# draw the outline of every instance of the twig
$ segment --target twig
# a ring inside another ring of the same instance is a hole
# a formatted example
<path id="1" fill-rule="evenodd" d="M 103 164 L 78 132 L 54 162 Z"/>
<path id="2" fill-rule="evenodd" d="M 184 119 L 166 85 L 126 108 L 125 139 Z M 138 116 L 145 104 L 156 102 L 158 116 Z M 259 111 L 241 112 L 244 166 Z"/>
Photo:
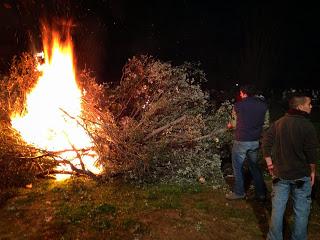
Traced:
<path id="1" fill-rule="evenodd" d="M 80 154 L 72 143 L 70 143 L 70 144 L 76 153 L 78 158 L 79 159 L 82 170 L 85 170 L 85 166 L 83 162 L 82 158 Z"/>
<path id="2" fill-rule="evenodd" d="M 136 93 L 132 90 L 136 89 L 132 87 L 131 89 L 131 93 L 130 96 L 120 112 L 116 117 L 116 119 L 119 119 L 122 114 L 128 105 L 131 100 L 134 96 L 134 93 Z M 136 83 L 135 87 L 139 85 L 137 84 L 140 84 L 144 79 L 142 76 Z"/>
<path id="3" fill-rule="evenodd" d="M 70 118 L 76 121 L 79 126 L 81 126 L 86 132 L 90 137 L 93 140 L 94 140 L 94 136 L 92 134 L 86 127 L 87 126 L 85 126 L 76 119 L 76 117 L 71 116 L 71 115 L 61 108 L 59 109 Z M 112 143 L 113 143 L 113 140 L 108 138 L 107 140 Z M 95 141 L 93 141 L 94 146 L 95 145 L 98 149 L 98 146 L 97 146 Z"/>

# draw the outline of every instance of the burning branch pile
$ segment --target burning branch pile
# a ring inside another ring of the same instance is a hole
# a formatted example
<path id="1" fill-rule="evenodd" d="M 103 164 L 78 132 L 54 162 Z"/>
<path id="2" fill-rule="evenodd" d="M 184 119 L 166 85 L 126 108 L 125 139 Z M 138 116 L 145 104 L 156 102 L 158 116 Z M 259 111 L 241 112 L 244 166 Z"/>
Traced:
<path id="1" fill-rule="evenodd" d="M 197 65 L 188 63 L 178 66 L 146 56 L 132 57 L 123 68 L 123 75 L 118 85 L 105 84 L 100 86 L 89 71 L 76 72 L 73 57 L 73 47 L 70 35 L 70 23 L 65 21 L 61 35 L 47 26 L 43 26 L 43 41 L 44 53 L 40 57 L 25 53 L 19 58 L 14 58 L 9 76 L 0 81 L 0 111 L 1 119 L 0 166 L 4 173 L 0 177 L 0 182 L 5 185 L 12 178 L 12 182 L 55 173 L 79 175 L 84 175 L 97 179 L 121 176 L 126 179 L 145 181 L 178 181 L 204 179 L 210 180 L 216 185 L 221 183 L 220 158 L 217 150 L 226 138 L 225 127 L 229 117 L 230 108 L 226 105 L 209 113 L 208 94 L 201 90 L 200 85 L 206 81 L 204 74 Z"/>
<path id="2" fill-rule="evenodd" d="M 37 62 L 33 55 L 27 53 L 23 53 L 20 57 L 15 56 L 13 59 L 10 70 L 9 76 L 2 79 L 1 78 L 0 85 L 1 90 L 0 95 L 0 114 L 2 121 L 10 121 L 10 113 L 14 112 L 21 113 L 25 110 L 25 104 L 27 95 L 36 83 L 40 73 L 36 70 Z"/>
<path id="3" fill-rule="evenodd" d="M 10 120 L 11 113 L 15 111 L 20 113 L 25 110 L 25 105 L 26 97 L 32 87 L 33 87 L 39 76 L 39 72 L 36 69 L 36 60 L 31 54 L 23 53 L 20 58 L 14 57 L 11 67 L 9 76 L 2 79 L 0 79 L 0 129 L 1 133 L 0 138 L 0 183 L 1 181 L 0 188 L 8 186 L 25 184 L 28 183 L 36 177 L 40 172 L 48 172 L 56 166 L 57 166 L 57 162 L 53 160 L 53 157 L 49 155 L 45 155 L 45 153 L 39 149 L 27 144 L 15 130 L 11 127 Z M 38 158 L 39 153 L 42 157 Z"/>
<path id="4" fill-rule="evenodd" d="M 225 133 L 224 128 L 228 120 L 230 108 L 224 105 L 220 108 L 208 113 L 209 106 L 208 95 L 200 89 L 200 85 L 205 79 L 204 73 L 195 65 L 188 63 L 178 66 L 173 66 L 169 63 L 165 63 L 148 56 L 133 57 L 123 68 L 123 75 L 119 85 L 115 86 L 105 84 L 99 86 L 90 72 L 82 71 L 77 78 L 82 97 L 82 109 L 81 116 L 75 116 L 66 110 L 61 109 L 64 116 L 82 128 L 91 139 L 92 145 L 86 149 L 77 147 L 70 142 L 70 148 L 51 150 L 40 148 L 26 143 L 21 137 L 10 125 L 10 117 L 14 111 L 24 112 L 26 101 L 26 97 L 39 76 L 32 56 L 24 53 L 19 61 L 14 60 L 9 78 L 1 80 L 1 114 L 7 121 L 1 121 L 2 130 L 0 163 L 7 176 L 1 176 L 1 182 L 4 178 L 21 179 L 22 174 L 28 179 L 36 176 L 55 173 L 67 173 L 85 175 L 94 178 L 120 176 L 126 179 L 146 181 L 178 181 L 193 180 L 203 177 L 216 185 L 221 183 L 222 179 L 220 167 L 219 147 L 229 135 Z M 85 166 L 84 159 L 91 155 L 95 155 L 97 164 L 104 170 L 98 176 Z M 72 160 L 63 157 L 65 152 L 74 152 Z M 56 167 L 60 165 L 70 166 L 67 170 Z M 21 80 L 29 78 L 29 84 Z M 77 158 L 78 164 L 72 163 Z M 13 171 L 21 172 L 15 175 Z M 34 130 L 39 126 L 34 125 Z"/>

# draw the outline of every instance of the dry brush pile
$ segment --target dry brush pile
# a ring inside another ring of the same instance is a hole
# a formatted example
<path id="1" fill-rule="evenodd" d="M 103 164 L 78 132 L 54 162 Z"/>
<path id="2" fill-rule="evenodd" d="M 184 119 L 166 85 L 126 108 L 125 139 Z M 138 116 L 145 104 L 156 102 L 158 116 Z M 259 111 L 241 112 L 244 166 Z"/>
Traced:
<path id="1" fill-rule="evenodd" d="M 170 63 L 160 61 L 149 56 L 141 56 L 130 59 L 123 69 L 123 75 L 118 85 L 106 84 L 97 84 L 90 71 L 82 71 L 78 77 L 79 85 L 83 93 L 83 112 L 81 118 L 73 119 L 85 129 L 93 141 L 93 148 L 99 155 L 98 163 L 104 167 L 104 173 L 98 177 L 83 169 L 74 169 L 76 174 L 86 174 L 95 178 L 104 179 L 119 176 L 125 179 L 145 182 L 174 181 L 193 181 L 203 177 L 209 182 L 215 185 L 219 185 L 223 182 L 220 167 L 219 149 L 225 143 L 230 141 L 230 133 L 225 131 L 225 127 L 230 115 L 231 104 L 226 103 L 219 106 L 214 106 L 209 103 L 208 94 L 201 89 L 200 85 L 206 81 L 204 73 L 200 70 L 198 65 L 187 63 L 180 66 L 174 66 Z M 33 57 L 28 54 L 23 54 L 20 58 L 13 61 L 10 75 L 5 79 L 1 79 L 1 120 L 1 128 L 5 129 L 1 135 L 1 141 L 0 164 L 2 169 L 10 169 L 6 172 L 1 171 L 0 182 L 5 178 L 18 180 L 25 178 L 29 179 L 45 173 L 52 173 L 52 169 L 57 163 L 54 159 L 54 153 L 28 146 L 10 126 L 9 116 L 14 111 L 24 111 L 25 97 L 35 83 L 38 76 Z M 15 174 L 12 169 L 19 170 L 21 174 Z"/>
<path id="2" fill-rule="evenodd" d="M 15 112 L 20 113 L 24 111 L 24 106 L 27 94 L 34 85 L 39 76 L 39 72 L 35 70 L 36 68 L 36 61 L 31 54 L 24 53 L 19 57 L 14 57 L 10 70 L 9 76 L 5 76 L 0 82 L 0 129 L 1 133 L 0 138 L 0 188 L 21 185 L 28 183 L 41 172 L 47 172 L 58 164 L 52 157 L 48 156 L 45 157 L 42 150 L 28 145 L 23 141 L 18 133 L 12 129 L 10 122 L 10 113 Z M 38 157 L 39 155 L 44 157 Z"/>

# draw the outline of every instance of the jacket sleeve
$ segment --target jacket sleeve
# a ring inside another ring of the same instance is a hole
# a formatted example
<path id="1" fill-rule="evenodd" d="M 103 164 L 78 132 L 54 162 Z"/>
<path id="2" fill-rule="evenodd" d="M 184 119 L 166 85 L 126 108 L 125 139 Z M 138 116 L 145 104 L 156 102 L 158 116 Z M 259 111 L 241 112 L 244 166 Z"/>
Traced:
<path id="1" fill-rule="evenodd" d="M 268 129 L 270 126 L 270 114 L 268 109 L 265 114 L 264 122 L 263 127 L 264 130 Z"/>
<path id="2" fill-rule="evenodd" d="M 263 157 L 271 157 L 272 147 L 274 143 L 275 135 L 275 124 L 272 124 L 272 125 L 264 134 L 262 141 L 262 147 Z"/>
<path id="3" fill-rule="evenodd" d="M 303 149 L 304 152 L 306 157 L 309 164 L 314 164 L 317 162 L 318 156 L 318 150 L 319 144 L 317 136 L 316 131 L 313 125 L 310 123 L 307 128 L 306 131 L 305 139 Z"/>

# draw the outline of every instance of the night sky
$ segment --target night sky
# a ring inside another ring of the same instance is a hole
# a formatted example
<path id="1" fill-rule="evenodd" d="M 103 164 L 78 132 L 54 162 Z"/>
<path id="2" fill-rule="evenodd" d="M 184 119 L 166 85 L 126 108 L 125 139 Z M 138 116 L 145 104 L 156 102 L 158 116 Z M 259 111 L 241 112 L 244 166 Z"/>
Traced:
<path id="1" fill-rule="evenodd" d="M 319 9 L 311 5 L 290 2 L 282 5 L 278 3 L 253 4 L 227 3 L 223 1 L 171 0 L 154 1 L 106 0 L 95 1 L 75 0 L 53 0 L 49 1 L 27 0 L 18 0 L 14 1 L 0 1 L 0 70 L 4 75 L 8 70 L 10 61 L 15 54 L 19 54 L 23 51 L 41 51 L 41 35 L 39 29 L 39 20 L 45 18 L 49 20 L 53 18 L 72 18 L 74 23 L 72 34 L 75 44 L 78 69 L 87 67 L 94 71 L 99 82 L 119 81 L 122 69 L 128 58 L 141 54 L 150 54 L 164 61 L 170 61 L 174 64 L 180 64 L 185 61 L 200 62 L 203 70 L 206 72 L 208 80 L 207 88 L 228 89 L 237 84 L 253 83 L 262 88 L 281 88 L 300 87 L 309 88 L 320 87 L 319 75 L 320 71 L 320 45 Z"/>

